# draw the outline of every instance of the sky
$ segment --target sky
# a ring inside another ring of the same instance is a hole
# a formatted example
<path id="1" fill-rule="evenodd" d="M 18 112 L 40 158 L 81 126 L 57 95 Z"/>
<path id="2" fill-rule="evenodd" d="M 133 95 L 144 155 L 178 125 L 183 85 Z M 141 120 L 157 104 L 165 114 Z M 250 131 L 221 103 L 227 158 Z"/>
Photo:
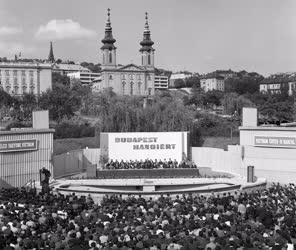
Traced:
<path id="1" fill-rule="evenodd" d="M 174 71 L 186 70 L 201 73 L 206 73 L 219 69 L 226 69 L 255 71 L 264 75 L 280 72 L 296 71 L 296 0 L 144 0 L 18 0 L 0 0 L 0 57 L 14 58 L 15 54 L 21 52 L 23 58 L 47 58 L 49 51 L 49 41 L 53 41 L 55 58 L 80 62 L 86 61 L 96 63 L 101 61 L 100 52 L 101 40 L 104 36 L 107 8 L 111 8 L 111 21 L 117 49 L 117 62 L 121 64 L 140 64 L 139 43 L 142 39 L 145 20 L 145 12 L 149 12 L 149 22 L 152 39 L 155 43 L 155 66 Z"/>

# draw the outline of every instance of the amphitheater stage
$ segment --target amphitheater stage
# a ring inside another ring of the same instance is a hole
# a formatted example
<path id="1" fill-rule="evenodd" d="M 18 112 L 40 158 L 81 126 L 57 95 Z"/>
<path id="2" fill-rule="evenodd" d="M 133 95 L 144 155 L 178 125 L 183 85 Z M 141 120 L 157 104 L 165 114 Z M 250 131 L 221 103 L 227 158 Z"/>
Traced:
<path id="1" fill-rule="evenodd" d="M 264 188 L 266 185 L 266 180 L 262 178 L 257 179 L 255 183 L 248 183 L 245 178 L 238 176 L 234 176 L 231 178 L 202 178 L 198 177 L 188 178 L 182 178 L 178 177 L 172 178 L 128 178 L 116 179 L 112 178 L 108 179 L 59 179 L 54 181 L 51 186 L 54 190 L 63 193 L 74 193 L 83 195 L 92 194 L 120 194 L 149 195 L 164 194 L 199 193 L 224 192 L 227 191 L 229 192 L 237 190 L 247 190 Z"/>

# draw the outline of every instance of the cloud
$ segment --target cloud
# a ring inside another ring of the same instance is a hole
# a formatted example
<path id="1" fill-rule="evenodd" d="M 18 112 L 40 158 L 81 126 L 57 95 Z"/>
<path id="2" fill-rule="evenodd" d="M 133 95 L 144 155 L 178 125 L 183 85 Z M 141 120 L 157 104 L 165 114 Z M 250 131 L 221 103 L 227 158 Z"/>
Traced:
<path id="1" fill-rule="evenodd" d="M 90 38 L 96 36 L 96 34 L 94 31 L 81 26 L 79 23 L 74 21 L 70 19 L 62 20 L 58 20 L 54 19 L 49 21 L 46 25 L 41 25 L 35 34 L 35 38 L 42 40 L 54 40 L 75 39 Z"/>
<path id="2" fill-rule="evenodd" d="M 18 34 L 22 32 L 22 29 L 17 27 L 13 27 L 3 26 L 1 27 L 0 28 L 0 36 L 13 35 Z"/>

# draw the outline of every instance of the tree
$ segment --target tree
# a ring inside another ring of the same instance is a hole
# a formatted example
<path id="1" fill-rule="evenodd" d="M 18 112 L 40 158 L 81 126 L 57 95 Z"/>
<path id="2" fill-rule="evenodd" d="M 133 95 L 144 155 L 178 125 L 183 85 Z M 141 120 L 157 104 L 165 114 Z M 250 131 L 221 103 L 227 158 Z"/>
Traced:
<path id="1" fill-rule="evenodd" d="M 196 87 L 200 87 L 200 79 L 196 76 L 191 76 L 193 77 L 189 77 L 185 79 L 185 83 L 186 87 L 190 87 L 190 88 L 194 86 Z"/>
<path id="2" fill-rule="evenodd" d="M 205 100 L 206 104 L 211 106 L 215 105 L 216 106 L 220 106 L 221 104 L 221 100 L 223 97 L 223 92 L 215 90 L 211 90 L 213 91 L 209 91 L 205 93 Z"/>
<path id="3" fill-rule="evenodd" d="M 273 122 L 271 123 L 288 121 L 290 122 L 293 121 L 294 107 L 294 102 L 293 97 L 289 97 L 285 98 L 286 97 L 282 94 L 277 94 L 273 95 L 269 94 L 268 96 L 268 100 L 258 107 L 259 109 L 260 114 L 264 117 L 265 122 Z"/>
<path id="4" fill-rule="evenodd" d="M 22 121 L 27 121 L 31 120 L 32 116 L 32 113 L 35 108 L 36 110 L 37 104 L 37 100 L 35 95 L 30 93 L 25 93 L 21 98 L 20 104 L 21 118 Z"/>
<path id="5" fill-rule="evenodd" d="M 143 108 L 144 97 L 117 96 L 112 94 L 112 92 L 106 93 L 101 93 L 93 99 L 93 106 L 90 110 L 89 116 L 94 114 L 99 117 L 99 121 L 96 125 L 96 132 L 131 132 L 176 131 L 191 131 L 193 134 L 192 141 L 193 145 L 200 145 L 202 140 L 196 124 L 194 124 L 194 111 L 185 107 L 181 100 L 175 98 L 167 92 L 167 93 L 154 96 L 149 105 L 145 108 Z"/>
<path id="6" fill-rule="evenodd" d="M 239 94 L 240 95 L 248 93 L 254 93 L 258 91 L 259 91 L 259 85 L 262 80 L 263 80 L 263 76 L 262 76 L 257 73 L 253 72 L 251 73 L 241 73 L 236 77 L 229 78 L 225 80 L 225 92 L 235 92 Z"/>
<path id="7" fill-rule="evenodd" d="M 95 73 L 97 73 L 101 72 L 101 65 L 100 63 L 96 64 L 87 62 L 82 62 L 80 65 L 84 67 L 89 69 L 91 71 Z"/>
<path id="8" fill-rule="evenodd" d="M 51 119 L 59 121 L 63 118 L 65 117 L 69 118 L 73 116 L 79 105 L 80 101 L 80 97 L 75 94 L 75 92 L 72 92 L 69 86 L 66 86 L 62 84 L 58 83 L 56 83 L 55 85 L 54 83 L 52 90 L 48 90 L 44 93 L 41 96 L 39 100 L 39 104 L 41 108 L 49 110 L 49 114 Z"/>
<path id="9" fill-rule="evenodd" d="M 243 106 L 244 107 L 255 107 L 255 104 L 251 102 L 251 101 L 242 95 L 240 96 L 236 93 L 226 93 L 223 98 L 222 100 L 222 104 L 224 109 L 224 113 L 228 115 L 233 115 L 236 113 L 239 115 L 241 115 Z"/>
<path id="10" fill-rule="evenodd" d="M 71 83 L 71 89 L 72 95 L 77 97 L 79 98 L 79 102 L 77 102 L 77 106 L 73 108 L 76 109 L 82 110 L 86 109 L 87 101 L 90 97 L 91 98 L 92 91 L 90 86 L 88 85 L 82 85 L 81 81 L 77 79 L 73 79 L 73 80 Z"/>
<path id="11" fill-rule="evenodd" d="M 53 86 L 57 84 L 57 85 L 60 84 L 67 86 L 71 85 L 70 84 L 70 78 L 68 76 L 62 75 L 56 72 L 53 72 L 52 75 L 52 80 Z"/>
<path id="12" fill-rule="evenodd" d="M 1 88 L 0 89 L 0 106 L 8 106 L 12 105 L 13 101 L 13 97 L 12 97 L 6 92 Z"/>
<path id="13" fill-rule="evenodd" d="M 198 107 L 202 107 L 206 105 L 206 95 L 203 89 L 195 87 L 194 86 L 191 90 L 191 93 L 189 98 L 186 98 L 183 100 L 185 105 L 194 105 Z"/>
<path id="14" fill-rule="evenodd" d="M 185 83 L 183 79 L 176 79 L 174 82 L 174 87 L 177 88 L 181 88 L 185 87 Z"/>

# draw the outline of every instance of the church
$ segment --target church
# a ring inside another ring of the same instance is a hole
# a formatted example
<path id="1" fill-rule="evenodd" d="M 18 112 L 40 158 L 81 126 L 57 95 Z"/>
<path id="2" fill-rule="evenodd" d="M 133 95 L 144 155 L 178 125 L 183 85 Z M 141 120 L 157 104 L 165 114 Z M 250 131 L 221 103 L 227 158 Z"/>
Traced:
<path id="1" fill-rule="evenodd" d="M 154 59 L 154 48 L 152 47 L 154 43 L 151 39 L 147 13 L 145 13 L 145 24 L 143 36 L 143 39 L 140 43 L 141 46 L 139 51 L 141 55 L 141 65 L 130 64 L 123 66 L 116 64 L 116 49 L 115 45 L 116 40 L 113 38 L 112 29 L 110 18 L 110 9 L 108 9 L 108 16 L 105 29 L 105 36 L 102 40 L 103 45 L 101 48 L 101 77 L 93 82 L 93 91 L 100 91 L 107 88 L 111 88 L 117 95 L 125 95 L 152 96 L 155 92 L 155 82 L 159 81 L 159 76 L 155 76 Z"/>

